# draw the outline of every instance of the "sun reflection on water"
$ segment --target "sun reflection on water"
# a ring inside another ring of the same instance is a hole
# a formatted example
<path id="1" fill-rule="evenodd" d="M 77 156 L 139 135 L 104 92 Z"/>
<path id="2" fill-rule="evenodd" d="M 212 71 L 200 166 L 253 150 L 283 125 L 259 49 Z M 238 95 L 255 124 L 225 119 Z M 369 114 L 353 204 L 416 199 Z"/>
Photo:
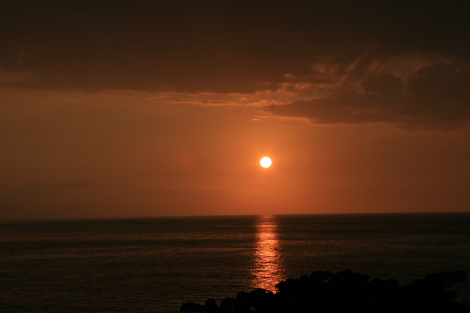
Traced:
<path id="1" fill-rule="evenodd" d="M 277 218 L 274 216 L 260 216 L 257 223 L 257 237 L 256 250 L 252 274 L 254 278 L 252 284 L 252 288 L 261 288 L 272 291 L 275 291 L 275 286 L 280 280 L 284 279 L 283 272 L 283 267 L 277 231 Z"/>

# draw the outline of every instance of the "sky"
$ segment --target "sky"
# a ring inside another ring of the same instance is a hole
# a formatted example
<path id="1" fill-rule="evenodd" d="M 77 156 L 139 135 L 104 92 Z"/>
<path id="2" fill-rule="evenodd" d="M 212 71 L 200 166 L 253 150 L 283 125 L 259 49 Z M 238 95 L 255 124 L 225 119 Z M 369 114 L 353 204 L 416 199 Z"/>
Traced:
<path id="1" fill-rule="evenodd" d="M 337 1 L 333 0 L 303 1 L 121 1 L 52 1 L 2 0 L 0 10 L 0 219 L 77 218 L 263 214 L 309 214 L 470 211 L 470 25 L 468 1 Z M 268 170 L 259 166 L 259 159 L 269 155 L 274 163 Z"/>

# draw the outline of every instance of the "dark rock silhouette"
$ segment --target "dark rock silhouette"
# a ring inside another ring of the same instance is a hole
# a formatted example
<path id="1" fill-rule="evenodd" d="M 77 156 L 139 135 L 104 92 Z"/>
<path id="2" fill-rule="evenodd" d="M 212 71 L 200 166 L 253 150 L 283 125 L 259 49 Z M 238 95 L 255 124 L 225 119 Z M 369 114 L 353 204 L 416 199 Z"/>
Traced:
<path id="1" fill-rule="evenodd" d="M 451 289 L 453 284 L 466 280 L 466 274 L 462 271 L 445 272 L 427 275 L 423 280 L 418 280 L 406 286 L 400 286 L 397 280 L 391 279 L 387 280 L 375 279 L 370 280 L 368 275 L 353 273 L 350 269 L 335 273 L 328 271 L 315 271 L 309 276 L 302 276 L 297 279 L 290 278 L 280 282 L 276 286 L 277 292 L 275 293 L 262 289 L 257 289 L 250 292 L 239 292 L 235 298 L 228 297 L 221 300 L 219 307 L 214 299 L 208 299 L 204 305 L 195 304 L 191 302 L 184 303 L 179 310 L 183 313 L 246 313 L 250 312 L 267 313 L 305 313 L 309 312 L 322 313 L 393 313 L 402 312 L 425 313 L 470 313 L 470 308 L 463 304 L 456 302 L 457 293 Z"/>

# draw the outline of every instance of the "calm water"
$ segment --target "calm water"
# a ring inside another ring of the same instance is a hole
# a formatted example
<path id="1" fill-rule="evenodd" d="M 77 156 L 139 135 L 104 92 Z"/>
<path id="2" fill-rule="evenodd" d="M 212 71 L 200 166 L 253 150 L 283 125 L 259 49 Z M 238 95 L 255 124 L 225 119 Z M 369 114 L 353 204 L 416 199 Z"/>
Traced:
<path id="1" fill-rule="evenodd" d="M 101 220 L 82 220 L 0 223 L 0 312 L 178 312 L 182 302 L 193 301 L 201 303 L 209 297 L 219 299 L 258 287 L 273 289 L 277 280 L 308 274 L 315 270 L 339 271 L 347 268 L 379 278 L 397 278 L 402 283 L 408 283 L 431 272 L 463 270 L 470 274 L 470 213 L 449 214 L 320 215 L 215 217 Z M 460 298 L 470 299 L 470 283 L 458 285 Z"/>

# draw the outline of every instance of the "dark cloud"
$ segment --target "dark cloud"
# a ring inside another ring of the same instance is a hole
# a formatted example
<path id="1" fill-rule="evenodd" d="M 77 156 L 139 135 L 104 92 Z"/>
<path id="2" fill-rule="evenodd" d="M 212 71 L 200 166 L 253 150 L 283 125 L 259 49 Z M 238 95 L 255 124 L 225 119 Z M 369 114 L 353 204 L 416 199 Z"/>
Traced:
<path id="1" fill-rule="evenodd" d="M 96 91 L 109 89 L 188 92 L 249 93 L 265 90 L 275 91 L 282 84 L 293 82 L 310 84 L 312 93 L 309 97 L 294 91 L 287 105 L 266 108 L 271 113 L 288 116 L 310 117 L 317 123 L 346 123 L 391 122 L 444 127 L 464 122 L 468 116 L 468 68 L 470 64 L 470 1 L 460 1 L 280 1 L 36 1 L 16 0 L 0 2 L 0 80 L 3 86 L 28 89 Z M 418 65 L 404 62 L 413 55 Z"/>
<path id="2" fill-rule="evenodd" d="M 314 123 L 321 124 L 350 123 L 367 123 L 388 122 L 397 123 L 407 126 L 416 126 L 424 128 L 441 128 L 446 129 L 461 125 L 468 121 L 470 117 L 470 68 L 463 69 L 457 64 L 437 63 L 425 67 L 406 77 L 406 82 L 389 72 L 380 72 L 370 75 L 363 80 L 359 91 L 347 91 L 341 90 L 330 96 L 314 99 L 301 99 L 293 101 L 288 104 L 267 106 L 265 110 L 277 115 L 310 118 Z"/>
<path id="3" fill-rule="evenodd" d="M 0 26 L 1 37 L 0 56 L 1 68 L 6 71 L 25 71 L 29 73 L 28 81 L 11 83 L 17 87 L 74 90 L 129 89 L 192 91 L 249 92 L 263 88 L 260 82 L 281 82 L 287 72 L 295 76 L 313 75 L 311 65 L 327 58 L 333 63 L 347 65 L 370 48 L 374 49 L 377 58 L 415 51 L 439 52 L 453 55 L 468 56 L 469 50 L 468 34 L 470 26 L 467 16 L 470 6 L 468 2 L 381 1 L 138 1 L 1 1 Z"/>

